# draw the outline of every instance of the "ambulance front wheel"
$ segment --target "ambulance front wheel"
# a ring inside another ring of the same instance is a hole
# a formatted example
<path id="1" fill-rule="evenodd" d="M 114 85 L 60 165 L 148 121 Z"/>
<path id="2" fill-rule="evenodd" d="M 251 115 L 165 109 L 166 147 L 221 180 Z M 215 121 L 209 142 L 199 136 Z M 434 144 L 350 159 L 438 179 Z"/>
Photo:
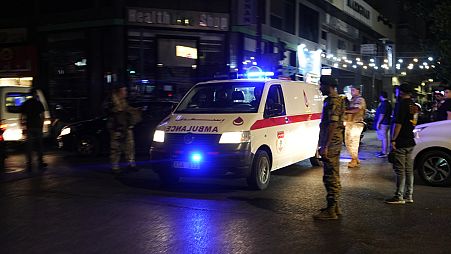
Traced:
<path id="1" fill-rule="evenodd" d="M 267 188 L 269 184 L 270 178 L 271 164 L 270 159 L 267 152 L 263 150 L 258 150 L 253 160 L 251 173 L 247 180 L 248 185 L 252 188 L 258 190 L 262 190 Z"/>

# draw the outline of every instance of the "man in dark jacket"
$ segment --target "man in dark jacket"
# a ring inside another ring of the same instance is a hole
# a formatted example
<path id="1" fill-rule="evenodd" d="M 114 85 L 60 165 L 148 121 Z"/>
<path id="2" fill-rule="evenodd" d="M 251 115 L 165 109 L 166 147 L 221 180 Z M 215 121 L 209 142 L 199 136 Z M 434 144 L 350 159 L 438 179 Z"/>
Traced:
<path id="1" fill-rule="evenodd" d="M 390 103 L 387 98 L 388 96 L 386 91 L 382 91 L 379 97 L 380 103 L 376 111 L 374 124 L 374 128 L 377 132 L 377 136 L 381 143 L 381 150 L 376 156 L 380 158 L 387 157 L 388 151 L 388 134 L 390 127 L 390 123 L 392 111 L 392 107 Z"/>
<path id="2" fill-rule="evenodd" d="M 444 100 L 443 102 L 437 110 L 436 113 L 436 121 L 451 120 L 451 87 L 449 87 L 444 90 Z"/>
<path id="3" fill-rule="evenodd" d="M 42 138 L 43 132 L 44 112 L 45 110 L 43 104 L 39 100 L 36 88 L 32 88 L 30 91 L 32 97 L 27 100 L 22 104 L 21 109 L 21 122 L 26 134 L 27 152 L 27 167 L 26 169 L 29 173 L 32 169 L 32 154 L 35 148 L 38 156 L 38 161 L 39 169 L 43 170 L 47 165 L 43 160 L 43 151 Z"/>

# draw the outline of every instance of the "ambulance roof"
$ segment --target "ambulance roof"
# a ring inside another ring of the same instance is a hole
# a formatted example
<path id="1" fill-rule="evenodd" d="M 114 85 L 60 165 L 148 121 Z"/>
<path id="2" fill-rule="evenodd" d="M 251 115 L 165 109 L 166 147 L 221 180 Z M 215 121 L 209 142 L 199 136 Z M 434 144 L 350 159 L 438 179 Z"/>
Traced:
<path id="1" fill-rule="evenodd" d="M 308 84 L 304 81 L 282 80 L 280 79 L 267 79 L 261 78 L 263 79 L 239 79 L 219 80 L 213 80 L 204 82 L 200 82 L 199 84 L 203 84 L 222 83 L 234 82 L 247 83 L 257 83 L 255 82 L 269 84 L 278 83 L 276 84 L 285 83 L 295 83 L 300 84 L 298 83 Z"/>

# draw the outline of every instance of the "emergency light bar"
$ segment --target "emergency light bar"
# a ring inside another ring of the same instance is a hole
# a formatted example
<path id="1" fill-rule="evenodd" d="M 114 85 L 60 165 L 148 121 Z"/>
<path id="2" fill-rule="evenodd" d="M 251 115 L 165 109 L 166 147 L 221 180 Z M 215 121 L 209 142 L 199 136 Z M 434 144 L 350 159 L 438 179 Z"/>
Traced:
<path id="1" fill-rule="evenodd" d="M 249 72 L 247 73 L 246 74 L 247 78 L 267 78 L 272 77 L 274 76 L 274 72 Z"/>

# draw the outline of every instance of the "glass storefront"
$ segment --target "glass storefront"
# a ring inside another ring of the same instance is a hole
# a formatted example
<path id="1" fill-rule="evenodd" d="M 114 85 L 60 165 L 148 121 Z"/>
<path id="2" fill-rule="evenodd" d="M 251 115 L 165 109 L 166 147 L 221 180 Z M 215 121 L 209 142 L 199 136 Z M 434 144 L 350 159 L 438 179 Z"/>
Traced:
<path id="1" fill-rule="evenodd" d="M 175 32 L 163 31 L 158 32 L 145 28 L 137 28 L 128 30 L 127 70 L 129 84 L 132 89 L 131 93 L 136 95 L 163 98 L 169 98 L 180 99 L 193 84 L 202 81 L 212 79 L 217 72 L 222 70 L 227 72 L 226 63 L 227 59 L 226 55 L 225 34 L 209 33 Z"/>

